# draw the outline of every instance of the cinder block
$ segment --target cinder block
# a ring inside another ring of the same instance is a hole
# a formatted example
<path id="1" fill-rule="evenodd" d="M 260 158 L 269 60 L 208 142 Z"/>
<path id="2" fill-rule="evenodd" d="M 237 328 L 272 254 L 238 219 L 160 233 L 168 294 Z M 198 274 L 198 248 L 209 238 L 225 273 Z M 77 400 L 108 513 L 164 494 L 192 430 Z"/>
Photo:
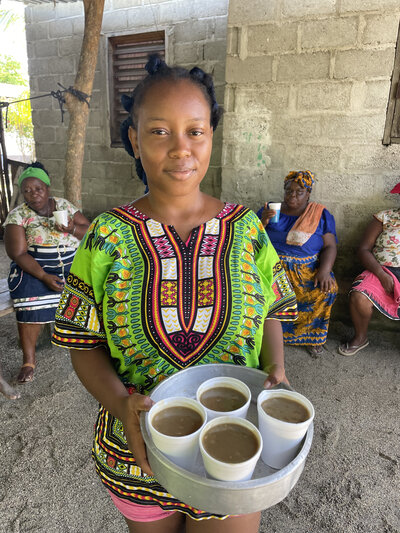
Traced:
<path id="1" fill-rule="evenodd" d="M 218 41 L 212 41 L 208 42 L 203 45 L 204 53 L 204 59 L 209 60 L 216 60 L 220 61 L 224 63 L 226 56 L 226 40 L 220 40 Z"/>
<path id="2" fill-rule="evenodd" d="M 352 83 L 330 81 L 324 82 L 306 83 L 298 85 L 297 90 L 297 110 L 309 110 L 313 111 L 320 110 L 344 110 L 350 108 L 351 98 Z"/>
<path id="3" fill-rule="evenodd" d="M 237 56 L 239 53 L 239 28 L 235 26 L 231 27 L 229 27 L 227 31 L 227 54 L 231 56 Z"/>
<path id="4" fill-rule="evenodd" d="M 142 6 L 143 3 L 142 0 L 113 0 L 112 2 L 112 6 L 110 10 L 112 11 L 120 9 L 129 9 L 138 6 Z M 156 2 L 156 0 L 151 0 L 151 4 L 157 3 Z M 165 0 L 163 1 L 167 1 L 169 0 Z"/>
<path id="5" fill-rule="evenodd" d="M 342 13 L 354 12 L 377 11 L 386 12 L 390 8 L 395 9 L 399 7 L 398 0 L 341 0 L 339 7 L 339 12 Z"/>
<path id="6" fill-rule="evenodd" d="M 104 13 L 102 25 L 102 32 L 110 32 L 121 31 L 125 30 L 128 26 L 128 11 L 124 10 L 118 10 L 120 11 L 115 11 L 107 13 Z"/>
<path id="7" fill-rule="evenodd" d="M 366 79 L 370 77 L 387 76 L 388 78 L 392 74 L 394 54 L 394 48 L 391 47 L 384 50 L 358 50 L 338 51 L 336 57 L 334 69 L 334 78 L 339 79 L 349 78 L 352 79 Z"/>
<path id="8" fill-rule="evenodd" d="M 75 55 L 79 57 L 82 45 L 82 36 L 77 37 L 70 37 L 58 39 L 58 55 L 61 57 L 71 55 Z"/>
<path id="9" fill-rule="evenodd" d="M 49 22 L 49 34 L 50 38 L 58 38 L 73 35 L 73 19 L 53 20 Z"/>
<path id="10" fill-rule="evenodd" d="M 284 81 L 319 79 L 325 79 L 329 77 L 330 54 L 327 52 L 315 52 L 313 53 L 305 53 L 293 55 L 286 55 L 279 57 L 279 60 L 277 72 L 277 81 Z"/>
<path id="11" fill-rule="evenodd" d="M 309 17 L 313 15 L 319 15 L 332 14 L 336 12 L 336 0 L 309 0 L 305 1 L 293 0 L 283 0 L 283 6 L 282 10 L 283 16 L 288 17 Z"/>
<path id="12" fill-rule="evenodd" d="M 44 126 L 43 127 L 37 128 L 35 130 L 34 134 L 35 142 L 38 143 L 55 143 L 56 139 L 56 127 Z"/>
<path id="13" fill-rule="evenodd" d="M 298 143 L 287 143 L 286 147 L 285 162 L 286 168 L 295 169 L 304 168 L 309 169 L 314 172 L 330 171 L 334 171 L 341 167 L 340 166 L 341 148 L 337 147 L 310 144 L 301 144 L 301 138 Z"/>
<path id="14" fill-rule="evenodd" d="M 337 18 L 332 17 L 321 20 L 313 20 L 300 23 L 301 45 L 301 49 L 319 49 L 317 48 L 328 49 L 338 47 L 343 47 L 354 46 L 357 42 L 357 36 L 359 20 L 358 17 L 345 17 Z"/>
<path id="15" fill-rule="evenodd" d="M 124 12 L 127 19 L 127 25 L 128 29 L 132 31 L 132 33 L 139 33 L 138 28 L 142 28 L 146 27 L 150 30 L 147 31 L 152 31 L 156 30 L 159 23 L 159 10 L 158 6 L 143 5 L 143 6 L 132 9 L 128 9 Z"/>
<path id="16" fill-rule="evenodd" d="M 26 27 L 26 36 L 27 42 L 36 41 L 43 39 L 48 39 L 49 35 L 49 22 L 41 22 L 43 23 L 27 24 Z"/>
<path id="17" fill-rule="evenodd" d="M 199 20 L 190 20 L 174 25 L 174 34 L 176 42 L 182 43 L 184 42 L 188 42 L 192 43 L 196 41 L 203 41 L 209 38 L 212 32 L 211 29 L 212 21 L 208 19 L 203 19 Z"/>
<path id="18" fill-rule="evenodd" d="M 42 22 L 50 20 L 56 18 L 56 13 L 57 7 L 53 4 L 49 3 L 47 4 L 36 5 L 34 9 L 32 9 L 31 14 L 31 18 L 30 16 L 32 22 Z"/>
<path id="19" fill-rule="evenodd" d="M 355 141 L 375 142 L 379 143 L 382 140 L 385 122 L 385 113 L 370 115 L 352 115 L 348 116 L 342 115 L 331 115 L 321 117 L 321 138 L 340 140 L 341 139 L 352 139 Z"/>
<path id="20" fill-rule="evenodd" d="M 53 143 L 36 143 L 36 148 L 40 147 L 41 158 L 48 159 L 62 159 L 64 156 L 65 158 L 66 148 L 64 145 Z"/>
<path id="21" fill-rule="evenodd" d="M 365 94 L 364 107 L 367 109 L 379 109 L 386 110 L 387 105 L 389 96 L 390 87 L 390 83 L 389 79 L 384 81 L 370 81 L 366 82 L 366 90 Z"/>
<path id="22" fill-rule="evenodd" d="M 274 141 L 283 142 L 287 139 L 296 140 L 303 140 L 307 139 L 308 143 L 318 142 L 321 136 L 326 136 L 321 127 L 321 117 L 296 117 L 284 115 L 284 116 L 281 115 L 278 120 L 274 120 L 271 124 L 271 134 Z"/>
<path id="23" fill-rule="evenodd" d="M 239 86 L 236 88 L 235 107 L 235 111 L 239 113 L 244 113 L 246 112 L 252 115 L 258 115 L 276 111 L 280 112 L 288 107 L 289 95 L 289 85 L 283 84 L 275 84 L 274 82 L 248 88 L 245 86 Z"/>
<path id="24" fill-rule="evenodd" d="M 248 39 L 247 50 L 249 55 L 269 54 L 273 54 L 277 53 L 282 54 L 286 52 L 295 51 L 297 44 L 297 23 L 289 23 L 277 24 L 268 24 L 252 26 L 248 26 Z"/>
<path id="25" fill-rule="evenodd" d="M 61 123 L 60 112 L 54 111 L 40 110 L 35 112 L 33 120 L 34 127 L 51 126 L 59 126 Z M 67 125 L 68 116 L 68 112 L 64 116 L 64 121 Z"/>
<path id="26" fill-rule="evenodd" d="M 278 13 L 278 9 L 280 2 L 277 0 L 254 0 L 250 1 L 238 0 L 230 0 L 229 5 L 228 20 L 228 24 L 237 24 L 241 25 L 244 23 L 258 22 L 276 20 Z"/>
<path id="27" fill-rule="evenodd" d="M 205 193 L 215 197 L 219 198 L 221 191 L 221 169 L 218 167 L 209 167 L 209 168 L 205 176 L 200 185 L 200 189 Z"/>
<path id="28" fill-rule="evenodd" d="M 396 43 L 399 26 L 399 13 L 396 17 L 393 13 L 385 15 L 371 15 L 365 17 L 365 28 L 362 37 L 362 42 L 366 44 L 377 44 Z M 397 6 L 400 7 L 400 2 Z"/>
<path id="29" fill-rule="evenodd" d="M 226 83 L 233 83 L 247 84 L 258 83 L 264 83 L 272 80 L 272 57 L 249 57 L 244 60 L 234 57 L 229 57 L 228 55 L 226 63 Z"/>
<path id="30" fill-rule="evenodd" d="M 58 43 L 57 39 L 41 40 L 34 43 L 34 47 L 35 53 L 34 57 L 38 59 L 38 58 L 51 57 L 58 57 Z"/>
<path id="31" fill-rule="evenodd" d="M 398 172 L 399 164 L 399 157 L 400 149 L 399 145 L 384 146 L 375 142 L 376 143 L 350 144 L 346 144 L 346 151 L 344 155 L 344 168 L 359 172 L 363 172 L 370 171 L 378 175 L 384 171 L 395 170 Z"/>
<path id="32" fill-rule="evenodd" d="M 158 7 L 159 24 L 163 24 L 176 23 L 186 21 L 192 17 L 197 19 L 201 17 L 199 13 L 196 17 L 193 8 L 193 2 L 186 2 L 176 1 L 178 2 L 162 3 Z M 205 3 L 208 5 L 208 2 Z"/>
<path id="33" fill-rule="evenodd" d="M 213 18 L 214 26 L 214 38 L 217 39 L 226 39 L 227 31 L 227 14 L 222 16 L 216 17 Z"/>
<path id="34" fill-rule="evenodd" d="M 234 114 L 228 114 L 224 117 L 223 134 L 224 142 L 244 143 L 269 146 L 271 144 L 270 127 L 271 126 L 268 115 L 254 117 L 243 114 L 236 113 Z"/>
<path id="35" fill-rule="evenodd" d="M 195 64 L 202 58 L 201 56 L 200 49 L 202 52 L 202 46 L 197 43 L 192 43 L 194 44 L 190 45 L 186 44 L 175 44 L 174 48 L 174 52 L 173 63 L 180 65 L 187 64 Z"/>
<path id="36" fill-rule="evenodd" d="M 68 2 L 66 3 L 58 2 L 56 6 L 55 13 L 57 19 L 61 19 L 66 18 L 77 16 L 84 16 L 84 7 L 83 2 Z"/>

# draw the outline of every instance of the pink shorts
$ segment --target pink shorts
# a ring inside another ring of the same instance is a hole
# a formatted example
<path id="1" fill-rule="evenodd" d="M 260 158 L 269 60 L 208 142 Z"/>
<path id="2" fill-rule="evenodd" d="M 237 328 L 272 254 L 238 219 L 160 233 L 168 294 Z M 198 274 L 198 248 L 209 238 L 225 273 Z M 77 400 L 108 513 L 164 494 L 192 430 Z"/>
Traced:
<path id="1" fill-rule="evenodd" d="M 177 512 L 178 511 L 167 511 L 156 505 L 142 505 L 131 502 L 118 497 L 109 490 L 107 489 L 112 499 L 114 504 L 124 517 L 130 520 L 138 522 L 150 522 L 160 520 L 168 517 Z"/>

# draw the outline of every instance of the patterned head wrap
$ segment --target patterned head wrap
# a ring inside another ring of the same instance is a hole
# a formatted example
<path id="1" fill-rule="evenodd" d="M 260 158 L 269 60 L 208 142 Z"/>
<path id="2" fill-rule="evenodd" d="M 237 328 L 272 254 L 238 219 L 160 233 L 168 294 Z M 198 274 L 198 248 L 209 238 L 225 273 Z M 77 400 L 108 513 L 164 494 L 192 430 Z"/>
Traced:
<path id="1" fill-rule="evenodd" d="M 285 184 L 290 181 L 294 181 L 303 188 L 304 188 L 311 192 L 314 182 L 314 174 L 308 170 L 302 171 L 291 171 L 284 179 Z"/>
<path id="2" fill-rule="evenodd" d="M 45 183 L 48 186 L 50 186 L 50 179 L 47 173 L 43 170 L 39 168 L 31 167 L 27 167 L 25 171 L 20 174 L 18 181 L 18 186 L 21 187 L 22 182 L 26 179 L 30 177 L 33 177 L 38 179 Z"/>
<path id="3" fill-rule="evenodd" d="M 400 181 L 390 192 L 390 193 L 395 194 L 400 194 Z"/>

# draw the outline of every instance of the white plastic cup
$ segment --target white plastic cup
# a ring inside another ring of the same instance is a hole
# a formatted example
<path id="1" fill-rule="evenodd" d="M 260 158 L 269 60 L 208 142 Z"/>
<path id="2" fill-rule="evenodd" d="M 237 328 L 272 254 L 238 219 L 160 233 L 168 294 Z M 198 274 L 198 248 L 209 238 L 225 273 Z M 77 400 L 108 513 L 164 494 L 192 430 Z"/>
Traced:
<path id="1" fill-rule="evenodd" d="M 297 392 L 281 389 L 279 390 L 265 390 L 260 393 L 257 400 L 258 422 L 258 427 L 263 438 L 263 449 L 261 455 L 262 460 L 269 466 L 278 469 L 283 468 L 294 459 L 298 452 L 300 444 L 314 418 L 314 409 L 312 403 L 304 396 Z M 300 403 L 309 411 L 310 416 L 306 421 L 298 423 L 293 423 L 280 420 L 267 414 L 262 407 L 263 402 L 272 397 L 282 397 L 291 399 Z"/>
<path id="2" fill-rule="evenodd" d="M 196 400 L 184 397 L 172 397 L 158 401 L 153 405 L 148 414 L 148 423 L 151 436 L 156 447 L 173 462 L 182 468 L 189 469 L 196 460 L 199 450 L 199 436 L 201 431 L 205 425 L 207 420 L 207 415 L 203 406 Z M 165 408 L 174 406 L 187 407 L 193 409 L 201 415 L 203 422 L 200 428 L 194 432 L 190 434 L 182 436 L 170 436 L 162 433 L 155 429 L 152 423 L 154 416 Z"/>
<path id="3" fill-rule="evenodd" d="M 68 226 L 68 211 L 66 210 L 60 210 L 58 211 L 54 211 L 53 214 L 55 218 L 56 223 L 61 226 Z"/>
<path id="4" fill-rule="evenodd" d="M 268 208 L 276 211 L 276 214 L 270 220 L 270 222 L 276 223 L 279 221 L 280 217 L 281 203 L 279 202 L 269 202 L 268 204 Z"/>
<path id="5" fill-rule="evenodd" d="M 247 413 L 251 400 L 251 392 L 248 386 L 243 382 L 235 378 L 227 377 L 218 377 L 207 380 L 198 387 L 196 395 L 197 401 L 201 403 L 201 397 L 204 392 L 215 387 L 223 387 L 235 389 L 243 394 L 246 398 L 246 403 L 241 407 L 232 411 L 218 411 L 210 409 L 203 405 L 206 411 L 208 421 L 218 417 L 226 416 L 246 418 Z"/>
<path id="6" fill-rule="evenodd" d="M 263 446 L 263 440 L 260 432 L 255 425 L 243 418 L 234 418 L 230 416 L 224 416 L 213 419 L 205 425 L 200 434 L 200 449 L 204 465 L 208 475 L 217 480 L 226 481 L 245 481 L 251 479 L 256 465 L 261 453 Z M 215 458 L 206 451 L 203 444 L 203 440 L 208 430 L 218 425 L 227 423 L 241 425 L 251 430 L 256 438 L 258 444 L 256 453 L 248 460 L 238 463 L 223 462 Z"/>

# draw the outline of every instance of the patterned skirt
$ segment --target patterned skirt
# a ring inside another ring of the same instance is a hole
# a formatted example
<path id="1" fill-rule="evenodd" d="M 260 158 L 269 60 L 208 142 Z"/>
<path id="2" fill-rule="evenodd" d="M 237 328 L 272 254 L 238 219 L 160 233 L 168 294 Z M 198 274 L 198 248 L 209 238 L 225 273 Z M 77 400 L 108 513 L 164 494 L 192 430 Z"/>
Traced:
<path id="1" fill-rule="evenodd" d="M 319 259 L 317 255 L 303 258 L 284 256 L 279 256 L 296 295 L 298 310 L 298 319 L 293 322 L 282 322 L 283 335 L 285 344 L 302 346 L 310 345 L 314 346 L 323 345 L 326 341 L 331 311 L 332 307 L 337 295 L 338 287 L 332 271 L 330 274 L 335 284 L 333 291 L 329 293 L 322 292 L 318 286 L 314 289 L 314 278 L 319 265 Z"/>
<path id="2" fill-rule="evenodd" d="M 8 283 L 11 299 L 12 297 L 17 322 L 30 323 L 44 323 L 53 322 L 55 318 L 55 314 L 60 298 L 61 293 L 50 290 L 42 281 L 22 270 L 20 266 L 13 261 L 10 266 L 10 272 L 8 278 Z M 61 245 L 57 247 L 43 247 L 33 246 L 28 248 L 28 252 L 40 265 L 46 273 L 59 276 L 62 281 L 69 272 L 76 250 L 75 248 L 69 248 Z"/>

